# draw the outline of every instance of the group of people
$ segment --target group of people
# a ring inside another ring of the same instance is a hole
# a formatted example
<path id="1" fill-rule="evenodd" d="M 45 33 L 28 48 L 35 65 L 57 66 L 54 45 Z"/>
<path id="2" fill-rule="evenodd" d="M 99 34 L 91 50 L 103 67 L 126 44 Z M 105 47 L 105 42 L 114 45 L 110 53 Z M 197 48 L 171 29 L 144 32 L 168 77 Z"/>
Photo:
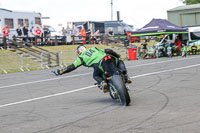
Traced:
<path id="1" fill-rule="evenodd" d="M 20 38 L 21 38 L 26 42 L 34 41 L 35 39 L 35 37 L 40 39 L 37 40 L 40 42 L 46 42 L 48 38 L 49 34 L 50 36 L 50 31 L 47 26 L 44 25 L 43 27 L 38 25 L 36 27 L 32 26 L 29 30 L 29 28 L 27 24 L 24 24 L 23 28 L 19 23 L 17 30 L 16 28 L 16 36 L 14 35 L 15 37 Z M 9 29 L 8 25 L 5 25 L 3 29 L 2 28 L 3 35 L 3 39 L 4 49 L 7 49 L 8 48 L 6 42 L 6 38 L 8 38 L 10 33 L 10 27 Z"/>
<path id="2" fill-rule="evenodd" d="M 97 38 L 100 36 L 100 30 L 98 30 L 93 33 L 91 29 L 90 28 L 86 29 L 85 28 L 82 24 L 82 26 L 78 26 L 72 25 L 72 27 L 71 29 L 69 25 L 68 24 L 66 28 L 62 27 L 62 30 L 59 32 L 61 32 L 63 37 L 62 39 L 64 42 L 65 40 L 67 44 L 72 42 L 73 41 L 77 41 L 82 40 L 82 43 L 85 44 L 86 44 L 87 40 L 89 42 L 90 39 L 91 43 L 96 43 Z"/>
<path id="3" fill-rule="evenodd" d="M 21 37 L 25 40 L 24 41 L 28 42 L 26 41 L 30 41 L 32 40 L 32 42 L 35 38 L 35 37 L 37 38 L 37 42 L 42 42 L 42 43 L 47 41 L 48 39 L 49 34 L 50 36 L 50 31 L 47 26 L 44 25 L 43 27 L 38 25 L 36 27 L 32 26 L 30 29 L 30 31 L 27 24 L 24 24 L 24 25 L 22 28 L 21 25 L 18 25 L 18 28 L 16 29 L 17 35 L 17 37 Z M 31 36 L 32 38 L 31 40 L 30 38 Z"/>

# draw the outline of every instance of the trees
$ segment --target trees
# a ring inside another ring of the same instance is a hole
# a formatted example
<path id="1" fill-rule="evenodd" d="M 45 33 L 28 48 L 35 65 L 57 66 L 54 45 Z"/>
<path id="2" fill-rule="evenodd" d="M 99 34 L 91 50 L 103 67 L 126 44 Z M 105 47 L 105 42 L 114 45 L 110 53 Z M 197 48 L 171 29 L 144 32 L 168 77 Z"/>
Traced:
<path id="1" fill-rule="evenodd" d="M 180 0 L 187 5 L 193 4 L 197 4 L 200 3 L 200 0 Z"/>

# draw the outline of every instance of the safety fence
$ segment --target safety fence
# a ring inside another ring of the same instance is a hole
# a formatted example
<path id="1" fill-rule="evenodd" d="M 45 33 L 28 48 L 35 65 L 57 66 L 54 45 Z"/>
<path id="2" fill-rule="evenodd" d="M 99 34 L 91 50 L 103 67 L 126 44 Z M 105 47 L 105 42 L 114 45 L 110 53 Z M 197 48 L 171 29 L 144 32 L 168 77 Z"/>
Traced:
<path id="1" fill-rule="evenodd" d="M 117 43 L 124 43 L 124 40 L 126 36 L 114 35 L 116 36 L 108 37 L 107 35 L 103 34 L 96 36 L 89 36 L 91 35 L 83 36 L 69 36 L 71 37 L 63 36 L 54 36 L 40 37 L 36 36 L 28 37 L 20 37 L 12 36 L 11 38 L 11 34 L 9 37 L 6 37 L 0 36 L 0 47 L 1 49 L 5 49 L 9 44 L 14 43 L 11 41 L 23 41 L 27 43 L 29 43 L 35 46 L 42 46 L 46 45 L 48 46 L 68 44 L 84 44 L 82 43 L 91 44 L 100 44 Z"/>
<path id="2" fill-rule="evenodd" d="M 54 62 L 51 60 L 46 60 L 46 55 L 48 55 L 48 53 L 40 53 L 40 58 L 34 59 L 30 55 L 30 53 L 11 54 L 4 55 L 0 55 L 0 73 L 4 73 L 17 72 L 21 71 L 21 72 L 34 70 L 41 69 L 48 69 L 52 67 L 58 66 L 62 67 L 66 67 L 67 66 L 75 61 L 76 57 L 75 51 L 71 50 L 65 50 L 57 52 L 56 53 L 58 58 Z M 126 48 L 114 48 L 113 50 L 120 54 L 122 60 L 128 60 L 128 53 Z M 58 63 L 60 64 L 57 64 Z"/>

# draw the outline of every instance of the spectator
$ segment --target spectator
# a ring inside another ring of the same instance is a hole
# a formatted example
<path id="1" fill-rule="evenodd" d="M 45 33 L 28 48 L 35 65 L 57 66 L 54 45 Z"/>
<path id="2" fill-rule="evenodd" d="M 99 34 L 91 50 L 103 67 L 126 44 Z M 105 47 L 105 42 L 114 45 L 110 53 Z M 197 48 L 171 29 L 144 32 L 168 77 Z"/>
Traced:
<path id="1" fill-rule="evenodd" d="M 194 55 L 196 55 L 197 51 L 197 45 L 196 47 L 195 42 L 191 48 L 193 56 Z"/>
<path id="2" fill-rule="evenodd" d="M 39 26 L 37 26 L 37 29 L 35 31 L 36 35 L 35 33 L 37 41 L 40 45 L 41 43 L 42 32 Z"/>
<path id="3" fill-rule="evenodd" d="M 31 36 L 31 43 L 34 44 L 33 42 L 35 41 L 35 36 L 34 27 L 32 26 L 30 30 Z"/>
<path id="4" fill-rule="evenodd" d="M 76 36 L 75 39 L 76 41 L 79 40 L 79 36 L 80 34 L 78 26 L 76 27 L 75 36 Z"/>
<path id="5" fill-rule="evenodd" d="M 83 44 L 86 44 L 86 31 L 84 27 L 85 26 L 82 26 L 81 33 L 82 38 L 83 42 Z"/>
<path id="6" fill-rule="evenodd" d="M 86 33 L 86 41 L 87 39 L 90 43 L 91 35 L 91 28 L 89 26 L 88 29 Z"/>
<path id="7" fill-rule="evenodd" d="M 97 30 L 93 35 L 96 40 L 100 35 L 100 30 Z"/>
<path id="8" fill-rule="evenodd" d="M 7 44 L 6 39 L 9 35 L 10 30 L 8 26 L 6 24 L 5 27 L 2 29 L 3 33 L 3 41 L 4 49 L 7 49 Z"/>
<path id="9" fill-rule="evenodd" d="M 92 40 L 94 44 L 96 44 L 98 39 L 100 36 L 100 31 L 98 29 L 92 36 Z"/>
<path id="10" fill-rule="evenodd" d="M 43 36 L 42 35 L 42 32 L 39 26 L 37 26 L 37 29 L 35 31 L 36 34 L 35 35 L 39 37 Z"/>
<path id="11" fill-rule="evenodd" d="M 32 26 L 30 30 L 31 35 L 35 36 L 34 27 Z"/>
<path id="12" fill-rule="evenodd" d="M 18 28 L 16 29 L 17 35 L 17 37 L 21 37 L 22 35 L 21 25 L 18 25 Z"/>
<path id="13" fill-rule="evenodd" d="M 114 36 L 114 32 L 113 32 L 112 28 L 110 28 L 108 34 L 107 35 L 108 43 L 113 42 L 115 42 Z"/>
<path id="14" fill-rule="evenodd" d="M 71 34 L 73 36 L 75 36 L 76 32 L 76 28 L 75 25 L 72 25 L 72 29 Z"/>
<path id="15" fill-rule="evenodd" d="M 110 27 L 108 34 L 109 36 L 114 37 L 114 33 L 112 29 Z"/>
<path id="16" fill-rule="evenodd" d="M 72 29 L 68 26 L 70 25 L 67 25 L 66 32 L 66 40 L 67 44 L 70 43 L 71 43 L 71 35 Z"/>
<path id="17" fill-rule="evenodd" d="M 63 37 L 62 36 L 62 41 L 65 42 L 66 40 L 66 31 L 64 27 L 62 27 L 61 33 Z"/>
<path id="18" fill-rule="evenodd" d="M 72 25 L 72 29 L 71 34 L 73 42 L 75 39 L 76 32 L 76 28 L 75 25 Z"/>
<path id="19" fill-rule="evenodd" d="M 44 42 L 44 38 L 43 40 L 44 36 L 44 33 L 42 24 L 41 23 L 39 27 L 41 31 L 41 42 L 43 45 Z"/>
<path id="20" fill-rule="evenodd" d="M 174 43 L 175 43 L 175 44 L 178 48 L 178 55 L 180 55 L 181 48 L 182 44 L 181 37 L 178 36 Z"/>
<path id="21" fill-rule="evenodd" d="M 49 35 L 50 35 L 50 31 L 48 27 L 44 25 L 43 27 L 44 37 L 45 43 L 47 43 Z"/>
<path id="22" fill-rule="evenodd" d="M 143 58 L 145 58 L 147 51 L 147 45 L 149 45 L 145 42 L 147 42 L 145 39 L 144 43 L 140 44 L 143 46 L 142 50 L 143 48 Z"/>
<path id="23" fill-rule="evenodd" d="M 24 39 L 22 39 L 26 42 L 28 42 L 28 30 L 29 32 L 27 24 L 24 24 L 23 31 Z"/>

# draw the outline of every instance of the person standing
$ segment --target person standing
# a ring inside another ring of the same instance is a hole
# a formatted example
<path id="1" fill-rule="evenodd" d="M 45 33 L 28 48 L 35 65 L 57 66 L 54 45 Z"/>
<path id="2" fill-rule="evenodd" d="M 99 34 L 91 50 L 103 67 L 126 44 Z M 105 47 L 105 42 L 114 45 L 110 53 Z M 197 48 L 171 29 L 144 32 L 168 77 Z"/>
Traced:
<path id="1" fill-rule="evenodd" d="M 23 30 L 24 40 L 26 42 L 28 42 L 28 32 L 29 30 L 27 24 L 24 24 Z"/>
<path id="2" fill-rule="evenodd" d="M 88 29 L 86 33 L 86 41 L 87 39 L 90 44 L 91 42 L 91 28 L 89 26 Z"/>
<path id="3" fill-rule="evenodd" d="M 108 33 L 107 36 L 107 40 L 108 42 L 106 43 L 110 43 L 115 42 L 114 33 L 112 28 L 110 28 Z"/>
<path id="4" fill-rule="evenodd" d="M 75 25 L 72 25 L 72 27 L 71 36 L 75 36 L 76 33 L 76 29 Z"/>
<path id="5" fill-rule="evenodd" d="M 194 55 L 196 55 L 197 51 L 197 45 L 196 47 L 195 42 L 191 48 L 193 56 Z"/>
<path id="6" fill-rule="evenodd" d="M 18 25 L 18 28 L 16 29 L 17 35 L 17 37 L 21 37 L 22 36 L 22 32 L 21 25 Z"/>
<path id="7" fill-rule="evenodd" d="M 71 35 L 73 43 L 72 41 L 73 45 L 75 43 L 74 40 L 75 42 L 76 29 L 75 25 L 72 25 L 72 30 Z"/>
<path id="8" fill-rule="evenodd" d="M 86 31 L 84 27 L 85 26 L 82 26 L 81 33 L 82 38 L 83 42 L 83 44 L 86 44 Z"/>
<path id="9" fill-rule="evenodd" d="M 78 26 L 77 25 L 75 32 L 75 36 L 74 40 L 77 41 L 79 40 L 79 36 L 80 34 Z"/>
<path id="10" fill-rule="evenodd" d="M 50 31 L 48 27 L 44 25 L 43 28 L 44 35 L 45 45 L 47 43 L 49 35 L 50 35 Z"/>
<path id="11" fill-rule="evenodd" d="M 5 27 L 2 29 L 3 33 L 3 41 L 4 49 L 7 49 L 7 44 L 6 39 L 9 35 L 10 30 L 8 26 L 6 24 Z"/>
<path id="12" fill-rule="evenodd" d="M 142 48 L 143 50 L 143 58 L 147 57 L 146 56 L 147 50 L 147 45 L 148 45 L 146 40 L 145 39 L 144 43 L 140 44 L 144 47 Z"/>
<path id="13" fill-rule="evenodd" d="M 61 32 L 60 30 L 62 37 L 62 41 L 65 42 L 66 42 L 66 31 L 64 27 L 63 26 Z"/>
<path id="14" fill-rule="evenodd" d="M 39 26 L 37 26 L 37 28 L 35 32 L 36 32 L 36 36 L 41 37 L 42 33 L 42 32 Z"/>
<path id="15" fill-rule="evenodd" d="M 35 29 L 37 43 L 41 44 L 42 31 L 41 30 L 39 26 L 38 25 L 36 31 Z M 36 43 L 36 45 L 37 45 L 37 44 Z"/>
<path id="16" fill-rule="evenodd" d="M 175 43 L 175 44 L 178 48 L 178 54 L 179 56 L 181 52 L 181 48 L 182 44 L 181 37 L 178 36 L 174 43 Z"/>
<path id="17" fill-rule="evenodd" d="M 92 43 L 94 44 L 99 43 L 97 41 L 100 36 L 100 30 L 97 30 L 92 36 Z"/>
<path id="18" fill-rule="evenodd" d="M 71 43 L 71 35 L 72 29 L 68 26 L 70 25 L 67 25 L 66 32 L 66 42 L 67 44 Z"/>

